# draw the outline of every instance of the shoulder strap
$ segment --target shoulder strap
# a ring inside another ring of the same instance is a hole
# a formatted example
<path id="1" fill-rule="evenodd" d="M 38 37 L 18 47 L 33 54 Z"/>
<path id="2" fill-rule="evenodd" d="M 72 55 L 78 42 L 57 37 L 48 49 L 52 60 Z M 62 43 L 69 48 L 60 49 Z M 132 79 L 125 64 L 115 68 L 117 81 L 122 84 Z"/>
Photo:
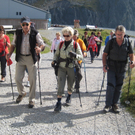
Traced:
<path id="1" fill-rule="evenodd" d="M 61 49 L 64 43 L 64 41 L 61 41 L 59 47 L 59 51 Z"/>
<path id="2" fill-rule="evenodd" d="M 76 53 L 77 46 L 77 42 L 74 41 L 73 46 L 74 44 L 75 51 Z"/>
<path id="3" fill-rule="evenodd" d="M 113 46 L 114 38 L 113 38 L 111 39 L 110 40 L 109 51 L 108 56 L 110 53 L 110 52 L 113 48 Z"/>
<path id="4" fill-rule="evenodd" d="M 129 36 L 127 35 L 123 38 L 125 38 L 127 43 L 127 48 L 129 54 Z"/>

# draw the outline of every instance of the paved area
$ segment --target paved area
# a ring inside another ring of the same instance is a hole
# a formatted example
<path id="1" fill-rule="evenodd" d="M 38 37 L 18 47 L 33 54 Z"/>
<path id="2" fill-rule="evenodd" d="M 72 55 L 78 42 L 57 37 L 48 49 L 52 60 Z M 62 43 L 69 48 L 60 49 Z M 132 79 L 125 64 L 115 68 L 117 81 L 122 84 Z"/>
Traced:
<path id="1" fill-rule="evenodd" d="M 127 112 L 126 112 L 124 107 L 119 104 L 121 112 L 118 114 L 114 114 L 112 111 L 104 115 L 103 110 L 105 100 L 106 82 L 106 77 L 103 89 L 101 95 L 99 106 L 96 105 L 99 95 L 101 87 L 103 76 L 101 57 L 101 54 L 98 59 L 97 57 L 92 65 L 91 65 L 89 54 L 85 61 L 88 93 L 86 93 L 85 79 L 84 74 L 84 65 L 82 66 L 82 70 L 83 78 L 81 82 L 81 86 L 80 90 L 81 94 L 82 107 L 80 107 L 80 102 L 77 94 L 73 92 L 72 99 L 72 105 L 68 107 L 64 106 L 65 101 L 67 97 L 63 97 L 62 102 L 63 106 L 62 107 L 62 111 L 59 113 L 55 113 L 54 109 L 56 102 L 56 79 L 53 68 L 51 67 L 51 63 L 53 55 L 52 53 L 42 54 L 42 59 L 40 63 L 40 75 L 41 81 L 42 101 L 42 105 L 40 105 L 40 96 L 38 82 L 38 75 L 37 78 L 36 105 L 33 109 L 28 109 L 28 102 L 29 88 L 25 87 L 27 94 L 26 96 L 20 104 L 16 104 L 15 101 L 18 95 L 16 84 L 14 79 L 15 73 L 15 60 L 14 62 L 15 54 L 12 55 L 13 64 L 11 66 L 12 76 L 14 95 L 14 101 L 12 95 L 12 90 L 10 84 L 9 67 L 7 67 L 7 73 L 6 82 L 0 84 L 1 95 L 0 96 L 0 135 L 12 135 L 10 134 L 17 135 L 57 135 L 55 134 L 62 135 L 135 135 L 135 119 Z M 24 79 L 24 85 L 26 85 L 27 79 L 27 73 Z M 47 32 L 42 31 L 45 37 L 46 33 L 51 33 L 51 31 Z M 67 90 L 65 86 L 65 93 L 67 96 Z M 54 39 L 55 33 L 53 37 Z"/>

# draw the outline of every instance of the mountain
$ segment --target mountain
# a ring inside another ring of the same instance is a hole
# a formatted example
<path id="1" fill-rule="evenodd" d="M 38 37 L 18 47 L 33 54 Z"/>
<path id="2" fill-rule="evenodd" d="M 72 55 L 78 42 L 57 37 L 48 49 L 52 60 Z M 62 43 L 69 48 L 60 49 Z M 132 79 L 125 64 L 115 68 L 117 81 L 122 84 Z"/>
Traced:
<path id="1" fill-rule="evenodd" d="M 22 0 L 34 6 L 41 8 L 45 10 L 49 10 L 51 14 L 52 18 L 52 24 L 58 24 L 73 25 L 75 19 L 80 20 L 80 24 L 81 26 L 89 24 L 90 25 L 95 25 L 99 27 L 103 27 L 114 28 L 118 25 L 121 24 L 125 26 L 127 30 L 135 30 L 135 19 L 134 15 L 135 11 L 135 0 L 73 0 L 75 1 L 71 0 Z"/>

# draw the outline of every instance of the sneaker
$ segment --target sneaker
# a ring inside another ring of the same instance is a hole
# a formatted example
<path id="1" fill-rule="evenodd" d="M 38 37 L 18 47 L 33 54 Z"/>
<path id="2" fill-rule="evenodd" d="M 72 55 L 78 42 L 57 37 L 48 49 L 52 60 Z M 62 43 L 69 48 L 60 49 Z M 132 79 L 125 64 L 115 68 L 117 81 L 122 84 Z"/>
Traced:
<path id="1" fill-rule="evenodd" d="M 55 111 L 57 112 L 61 111 L 61 103 L 59 102 L 58 101 L 54 110 Z"/>
<path id="2" fill-rule="evenodd" d="M 105 106 L 104 109 L 105 114 L 106 113 L 110 111 L 111 107 Z"/>
<path id="3" fill-rule="evenodd" d="M 91 60 L 91 63 L 93 63 L 93 60 Z"/>
<path id="4" fill-rule="evenodd" d="M 112 108 L 115 113 L 119 113 L 120 112 L 119 108 L 117 104 L 114 104 L 112 107 Z"/>
<path id="5" fill-rule="evenodd" d="M 16 100 L 16 103 L 20 103 L 22 100 L 26 95 L 26 93 L 22 94 L 24 95 L 19 95 Z"/>
<path id="6" fill-rule="evenodd" d="M 67 96 L 66 103 L 69 107 L 71 104 L 71 98 L 70 100 Z"/>
<path id="7" fill-rule="evenodd" d="M 27 85 L 25 86 L 30 87 L 30 85 L 29 81 L 27 81 Z"/>
<path id="8" fill-rule="evenodd" d="M 35 102 L 31 101 L 29 101 L 29 106 L 28 104 L 29 108 L 33 108 L 35 104 Z"/>
<path id="9" fill-rule="evenodd" d="M 65 94 L 63 92 L 62 97 L 65 97 Z"/>
<path id="10" fill-rule="evenodd" d="M 0 81 L 1 82 L 5 82 L 6 80 L 5 76 L 4 78 L 3 76 Z"/>

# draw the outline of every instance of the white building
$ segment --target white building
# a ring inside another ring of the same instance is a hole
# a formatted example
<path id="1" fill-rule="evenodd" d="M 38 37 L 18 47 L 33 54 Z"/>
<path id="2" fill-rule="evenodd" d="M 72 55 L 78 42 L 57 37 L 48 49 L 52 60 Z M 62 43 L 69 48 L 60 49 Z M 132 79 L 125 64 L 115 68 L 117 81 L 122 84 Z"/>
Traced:
<path id="1" fill-rule="evenodd" d="M 35 27 L 38 29 L 47 29 L 51 24 L 50 25 L 51 21 L 51 14 L 49 12 L 35 7 L 21 2 L 16 0 L 0 0 L 0 13 L 1 11 L 0 18 L 0 25 L 13 25 L 14 27 L 15 28 L 20 27 L 20 19 L 25 16 L 31 17 L 30 18 L 33 23 L 34 21 L 35 23 Z"/>

